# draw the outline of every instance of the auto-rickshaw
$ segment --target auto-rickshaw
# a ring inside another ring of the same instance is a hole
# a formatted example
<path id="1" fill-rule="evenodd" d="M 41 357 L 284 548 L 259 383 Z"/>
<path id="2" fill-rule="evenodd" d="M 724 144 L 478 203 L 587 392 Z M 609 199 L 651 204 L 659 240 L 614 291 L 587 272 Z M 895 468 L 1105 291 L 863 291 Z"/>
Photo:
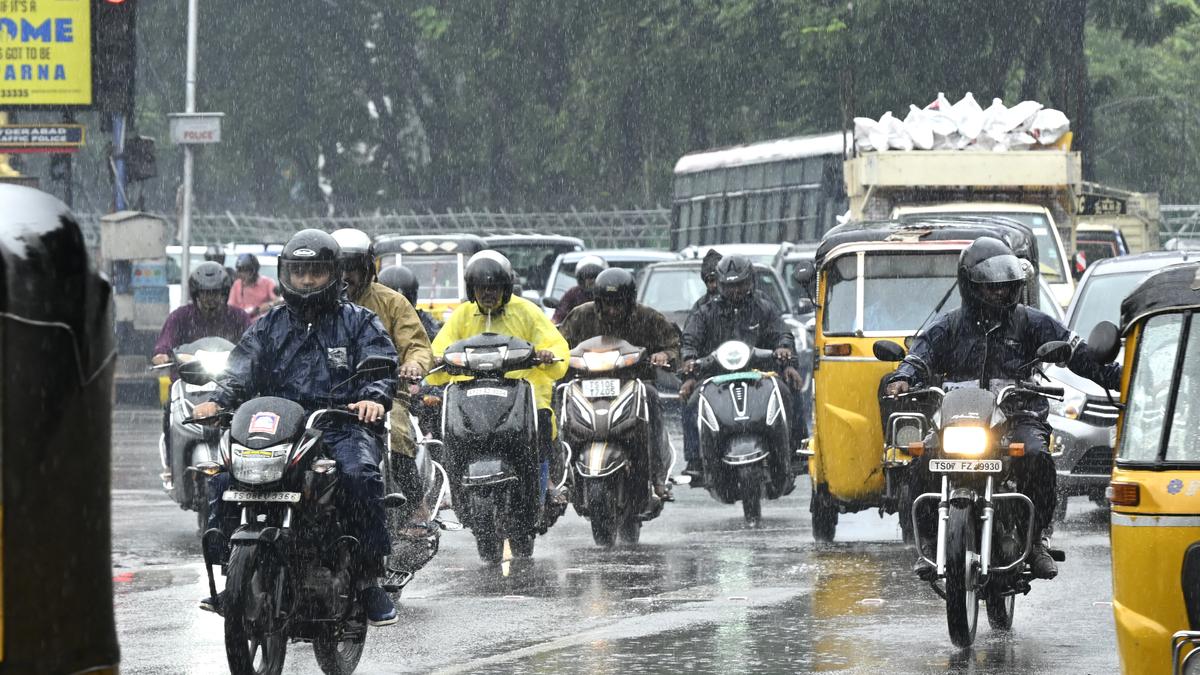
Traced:
<path id="1" fill-rule="evenodd" d="M 381 235 L 375 238 L 375 252 L 377 269 L 381 269 L 395 265 L 402 265 L 412 271 L 419 281 L 418 308 L 426 310 L 443 322 L 466 297 L 464 273 L 467 260 L 476 253 L 489 247 L 483 238 L 469 234 L 444 234 L 440 235 Z"/>
<path id="2" fill-rule="evenodd" d="M 115 358 L 111 287 L 90 261 L 80 226 L 62 201 L 33 188 L 0 183 L 0 445 L 0 673 L 116 673 L 120 656 L 114 620 L 111 548 L 111 442 L 113 377 Z"/>
<path id="3" fill-rule="evenodd" d="M 839 514 L 878 508 L 881 514 L 899 512 L 903 540 L 912 542 L 911 498 L 905 473 L 912 459 L 905 449 L 925 436 L 924 417 L 889 408 L 885 419 L 879 398 L 881 379 L 896 367 L 873 356 L 874 341 L 885 339 L 904 344 L 938 315 L 956 308 L 961 301 L 956 290 L 957 263 L 961 250 L 983 235 L 1005 240 L 1019 257 L 1030 262 L 1029 304 L 1038 307 L 1036 277 L 1038 267 L 1036 237 L 1026 226 L 1008 219 L 957 217 L 915 222 L 878 221 L 846 223 L 830 230 L 819 245 L 812 264 L 800 263 L 794 276 L 797 283 L 811 290 L 815 280 L 814 431 L 802 453 L 807 455 L 813 490 L 810 506 L 815 540 L 833 541 Z"/>
<path id="4" fill-rule="evenodd" d="M 1125 339 L 1122 397 L 1124 408 L 1118 423 L 1114 466 L 1110 486 L 1113 607 L 1122 673 L 1169 673 L 1174 659 L 1177 672 L 1200 672 L 1200 601 L 1200 323 L 1194 320 L 1200 301 L 1200 263 L 1184 263 L 1162 269 L 1146 278 L 1122 303 L 1120 335 Z M 1101 357 L 1114 355 L 1119 347 L 1118 331 L 1111 323 L 1101 322 L 1087 342 Z"/>

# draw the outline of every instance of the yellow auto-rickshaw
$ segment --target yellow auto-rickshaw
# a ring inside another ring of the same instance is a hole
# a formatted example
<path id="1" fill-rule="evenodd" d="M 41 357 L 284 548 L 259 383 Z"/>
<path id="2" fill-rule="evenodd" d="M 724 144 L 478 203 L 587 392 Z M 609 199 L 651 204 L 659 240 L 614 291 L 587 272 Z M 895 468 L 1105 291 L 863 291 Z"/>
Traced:
<path id="1" fill-rule="evenodd" d="M 1121 335 L 1125 336 L 1122 399 L 1126 407 L 1118 421 L 1115 460 L 1110 487 L 1113 609 L 1123 673 L 1169 673 L 1174 655 L 1178 666 L 1191 653 L 1189 672 L 1200 672 L 1200 651 L 1193 651 L 1200 641 L 1200 597 L 1200 322 L 1192 320 L 1200 305 L 1200 263 L 1184 263 L 1162 269 L 1146 278 L 1121 304 Z M 1089 345 L 1103 356 L 1115 354 L 1119 347 L 1118 330 L 1110 323 L 1102 322 L 1089 339 Z"/>
<path id="2" fill-rule="evenodd" d="M 1018 256 L 1030 262 L 1031 281 L 1038 268 L 1036 238 L 1025 225 L 1004 219 L 958 217 L 914 222 L 889 221 L 848 223 L 830 230 L 820 244 L 811 267 L 801 265 L 794 276 L 797 283 L 812 290 L 815 280 L 816 317 L 815 321 L 814 430 L 806 448 L 813 491 L 810 507 L 815 540 L 831 541 L 835 536 L 839 513 L 878 508 L 881 513 L 899 513 L 904 541 L 912 542 L 911 497 L 905 473 L 912 458 L 906 452 L 909 443 L 921 440 L 928 429 L 928 415 L 892 406 L 884 420 L 879 399 L 881 379 L 896 366 L 874 357 L 872 346 L 880 338 L 903 343 L 938 315 L 956 308 L 961 301 L 955 287 L 959 252 L 980 236 L 992 236 L 1007 242 Z M 1029 295 L 1037 306 L 1035 281 Z"/>
<path id="3" fill-rule="evenodd" d="M 377 268 L 381 269 L 395 265 L 403 265 L 415 274 L 420 283 L 417 306 L 444 322 L 450 314 L 466 297 L 464 274 L 467 261 L 472 255 L 489 247 L 483 238 L 472 234 L 442 234 L 438 235 L 380 235 L 374 242 Z"/>

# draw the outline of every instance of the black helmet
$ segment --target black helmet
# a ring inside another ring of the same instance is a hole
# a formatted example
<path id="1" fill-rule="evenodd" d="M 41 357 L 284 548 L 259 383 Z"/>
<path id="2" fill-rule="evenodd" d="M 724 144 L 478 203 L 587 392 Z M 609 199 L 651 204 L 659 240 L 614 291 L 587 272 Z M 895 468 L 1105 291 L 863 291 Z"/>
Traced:
<path id="1" fill-rule="evenodd" d="M 249 270 L 256 274 L 257 274 L 260 268 L 260 264 L 256 256 L 251 253 L 243 253 L 236 259 L 235 267 L 237 271 Z"/>
<path id="2" fill-rule="evenodd" d="M 232 286 L 232 282 L 223 265 L 210 261 L 205 261 L 196 266 L 189 274 L 188 283 L 188 290 L 189 298 L 194 302 L 199 293 L 207 291 L 221 292 L 227 297 Z"/>
<path id="3" fill-rule="evenodd" d="M 401 265 L 396 265 L 381 270 L 378 275 L 378 281 L 388 287 L 402 294 L 415 306 L 418 298 L 419 280 L 411 270 Z"/>
<path id="4" fill-rule="evenodd" d="M 593 255 L 587 255 L 580 259 L 575 267 L 574 274 L 577 281 L 581 283 L 585 280 L 589 279 L 594 280 L 603 271 L 608 268 L 606 261 L 599 256 Z"/>
<path id="5" fill-rule="evenodd" d="M 468 260 L 464 275 L 467 297 L 468 301 L 476 302 L 475 288 L 479 286 L 501 286 L 503 290 L 502 306 L 508 303 L 512 296 L 514 281 L 514 275 L 509 261 L 501 254 L 492 250 L 485 250 L 477 253 Z"/>
<path id="6" fill-rule="evenodd" d="M 607 268 L 597 276 L 593 290 L 594 302 L 606 304 L 610 303 L 617 304 L 623 304 L 631 308 L 634 303 L 636 294 L 636 284 L 633 276 L 628 270 L 620 268 Z"/>
<path id="7" fill-rule="evenodd" d="M 752 262 L 744 256 L 735 254 L 721 259 L 717 264 L 716 269 L 718 276 L 718 282 L 721 286 L 725 286 L 740 283 L 752 279 L 753 267 Z"/>
<path id="8" fill-rule="evenodd" d="M 295 234 L 284 247 L 278 258 L 279 278 L 283 298 L 289 307 L 296 310 L 324 309 L 336 306 L 340 297 L 342 284 L 339 262 L 340 248 L 336 240 L 328 233 L 314 229 L 305 229 Z M 301 289 L 293 281 L 293 276 L 305 270 L 328 273 L 328 280 L 321 286 L 311 289 Z"/>
<path id="9" fill-rule="evenodd" d="M 204 260 L 218 263 L 224 266 L 225 256 L 223 249 L 217 244 L 207 246 L 204 256 Z"/>
<path id="10" fill-rule="evenodd" d="M 717 272 L 717 265 L 723 258 L 722 254 L 715 249 L 710 249 L 702 259 L 701 268 L 701 278 L 707 282 L 711 279 L 715 279 Z"/>
<path id="11" fill-rule="evenodd" d="M 350 228 L 344 228 L 335 231 L 330 235 L 336 240 L 340 247 L 340 253 L 339 257 L 343 270 L 363 269 L 367 280 L 373 278 L 375 269 L 374 264 L 374 247 L 370 236 L 361 230 Z"/>
<path id="12" fill-rule="evenodd" d="M 957 273 L 960 292 L 964 305 L 979 308 L 1007 309 L 1017 305 L 1026 282 L 1025 269 L 1010 247 L 1003 241 L 990 237 L 980 237 L 961 252 Z"/>

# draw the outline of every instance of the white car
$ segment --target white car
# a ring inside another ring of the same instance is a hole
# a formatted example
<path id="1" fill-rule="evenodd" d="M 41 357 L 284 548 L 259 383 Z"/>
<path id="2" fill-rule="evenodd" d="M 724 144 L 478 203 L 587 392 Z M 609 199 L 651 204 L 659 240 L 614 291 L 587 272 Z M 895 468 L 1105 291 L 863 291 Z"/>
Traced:
<path id="1" fill-rule="evenodd" d="M 252 253 L 257 256 L 260 264 L 260 275 L 277 280 L 277 257 L 283 245 L 273 244 L 260 245 L 250 244 L 232 244 L 223 246 L 225 254 L 224 266 L 233 268 L 239 255 L 246 253 Z M 170 311 L 176 309 L 181 303 L 181 283 L 182 247 L 178 245 L 166 246 L 167 266 L 167 276 L 169 293 Z M 190 250 L 190 262 L 189 269 L 193 269 L 205 260 L 204 256 L 209 247 L 202 245 L 191 245 Z"/>

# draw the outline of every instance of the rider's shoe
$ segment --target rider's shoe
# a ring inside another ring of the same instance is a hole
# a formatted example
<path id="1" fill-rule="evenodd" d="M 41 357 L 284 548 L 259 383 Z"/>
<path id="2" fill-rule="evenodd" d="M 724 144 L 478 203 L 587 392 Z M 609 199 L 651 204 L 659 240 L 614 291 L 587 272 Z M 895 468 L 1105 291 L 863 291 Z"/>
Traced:
<path id="1" fill-rule="evenodd" d="M 225 591 L 221 591 L 217 595 L 204 598 L 199 603 L 200 610 L 211 612 L 223 616 L 223 606 L 226 594 Z"/>
<path id="2" fill-rule="evenodd" d="M 660 500 L 664 502 L 668 502 L 675 501 L 670 486 L 666 484 L 655 484 L 653 487 L 654 495 Z"/>
<path id="3" fill-rule="evenodd" d="M 1049 551 L 1048 540 L 1044 535 L 1039 541 L 1034 543 L 1032 550 L 1027 560 L 1034 578 L 1041 579 L 1051 579 L 1055 578 L 1058 572 L 1058 568 Z"/>
<path id="4" fill-rule="evenodd" d="M 931 581 L 936 575 L 936 570 L 935 566 L 931 561 L 935 559 L 936 553 L 931 543 L 923 546 L 919 549 L 919 555 L 912 568 L 913 573 L 920 579 L 924 581 Z"/>
<path id="5" fill-rule="evenodd" d="M 696 487 L 702 485 L 704 478 L 703 466 L 701 460 L 698 459 L 688 460 L 682 474 L 691 478 L 689 486 Z"/>
<path id="6" fill-rule="evenodd" d="M 393 602 L 386 592 L 377 584 L 364 589 L 361 593 L 362 600 L 367 616 L 369 625 L 377 627 L 391 625 L 398 622 L 398 616 Z"/>

